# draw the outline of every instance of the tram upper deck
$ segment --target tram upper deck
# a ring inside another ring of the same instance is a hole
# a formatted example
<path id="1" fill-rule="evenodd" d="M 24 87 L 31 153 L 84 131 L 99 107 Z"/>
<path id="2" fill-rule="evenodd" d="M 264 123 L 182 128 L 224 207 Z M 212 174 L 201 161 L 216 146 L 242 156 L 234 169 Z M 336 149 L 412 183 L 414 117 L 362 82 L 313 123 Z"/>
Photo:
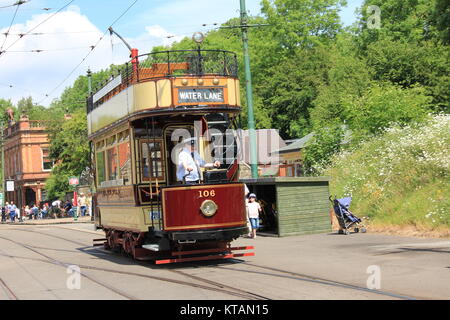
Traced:
<path id="1" fill-rule="evenodd" d="M 143 114 L 186 113 L 192 113 L 210 108 L 214 110 L 228 112 L 238 112 L 240 108 L 240 98 L 239 81 L 237 77 L 237 62 L 236 55 L 232 52 L 220 50 L 202 50 L 181 50 L 157 52 L 141 55 L 126 64 L 119 74 L 109 80 L 101 88 L 88 98 L 87 106 L 88 133 L 91 139 L 106 130 L 110 127 L 123 121 L 131 120 Z"/>

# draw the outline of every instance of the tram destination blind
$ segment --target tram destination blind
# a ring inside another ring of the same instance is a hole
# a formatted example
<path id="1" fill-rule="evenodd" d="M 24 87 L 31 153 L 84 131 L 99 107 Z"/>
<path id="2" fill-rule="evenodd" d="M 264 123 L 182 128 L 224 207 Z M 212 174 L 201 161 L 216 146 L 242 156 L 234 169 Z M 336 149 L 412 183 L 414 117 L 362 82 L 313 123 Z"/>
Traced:
<path id="1" fill-rule="evenodd" d="M 204 102 L 202 103 L 209 102 L 224 102 L 223 88 L 219 88 L 199 89 L 178 89 L 178 103 L 197 103 Z"/>

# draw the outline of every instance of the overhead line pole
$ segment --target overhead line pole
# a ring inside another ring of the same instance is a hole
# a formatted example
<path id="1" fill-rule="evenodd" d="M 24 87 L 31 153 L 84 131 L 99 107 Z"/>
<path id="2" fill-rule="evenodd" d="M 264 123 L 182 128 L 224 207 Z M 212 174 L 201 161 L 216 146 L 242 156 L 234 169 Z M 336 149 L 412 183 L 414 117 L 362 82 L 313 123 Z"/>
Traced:
<path id="1" fill-rule="evenodd" d="M 254 112 L 253 105 L 252 84 L 250 64 L 249 49 L 248 45 L 247 20 L 247 16 L 246 9 L 245 0 L 240 0 L 241 20 L 242 30 L 242 34 L 244 53 L 244 58 L 246 89 L 248 120 L 249 135 L 250 151 L 250 161 L 252 177 L 254 179 L 258 178 L 258 166 L 257 151 Z"/>
<path id="2" fill-rule="evenodd" d="M 253 105 L 252 85 L 248 39 L 248 28 L 253 27 L 268 26 L 268 24 L 253 24 L 251 25 L 247 24 L 248 15 L 247 17 L 245 0 L 240 0 L 240 12 L 241 24 L 238 26 L 224 26 L 219 28 L 241 28 L 244 53 L 245 80 L 246 84 L 247 111 L 248 117 L 249 140 L 250 152 L 250 162 L 252 177 L 254 179 L 258 178 L 258 169 L 257 146 L 255 126 L 254 110 Z"/>

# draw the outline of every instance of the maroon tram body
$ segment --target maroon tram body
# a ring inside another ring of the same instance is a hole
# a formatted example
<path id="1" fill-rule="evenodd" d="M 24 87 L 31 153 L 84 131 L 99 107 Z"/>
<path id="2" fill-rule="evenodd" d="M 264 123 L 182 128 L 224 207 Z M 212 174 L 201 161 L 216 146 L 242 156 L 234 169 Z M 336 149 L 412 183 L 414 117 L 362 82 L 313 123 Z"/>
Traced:
<path id="1" fill-rule="evenodd" d="M 188 261 L 220 259 L 255 255 L 253 252 L 233 253 L 237 250 L 248 250 L 254 247 L 232 247 L 231 242 L 248 232 L 245 203 L 245 185 L 237 182 L 239 174 L 236 137 L 229 138 L 237 127 L 240 101 L 236 56 L 226 50 L 190 50 L 168 51 L 141 56 L 134 55 L 132 60 L 121 73 L 88 98 L 88 129 L 93 152 L 93 164 L 96 191 L 94 195 L 96 225 L 104 230 L 106 239 L 96 239 L 109 250 L 119 250 L 137 259 L 152 259 L 156 264 Z M 200 183 L 192 185 L 185 184 L 177 178 L 178 162 L 177 157 L 181 138 L 176 135 L 179 130 L 198 136 L 199 154 L 209 163 L 220 160 L 220 167 L 213 170 L 200 169 Z"/>

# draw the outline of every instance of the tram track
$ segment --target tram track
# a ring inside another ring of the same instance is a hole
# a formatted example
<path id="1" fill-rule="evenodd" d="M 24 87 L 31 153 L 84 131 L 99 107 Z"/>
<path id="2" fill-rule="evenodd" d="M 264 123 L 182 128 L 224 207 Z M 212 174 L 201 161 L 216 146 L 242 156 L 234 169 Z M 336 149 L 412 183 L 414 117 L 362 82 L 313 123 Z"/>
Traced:
<path id="1" fill-rule="evenodd" d="M 45 258 L 50 262 L 55 265 L 63 267 L 67 269 L 72 265 L 53 258 L 29 246 L 8 238 L 1 236 L 0 235 L 0 239 L 6 240 L 11 242 L 19 246 L 27 249 Z M 101 286 L 129 300 L 137 300 L 136 298 L 126 293 L 119 289 L 113 287 L 99 280 L 92 276 L 80 271 L 80 275 Z"/>
<path id="2" fill-rule="evenodd" d="M 363 287 L 333 280 L 326 279 L 319 277 L 303 274 L 271 267 L 245 262 L 239 261 L 239 265 L 245 265 L 253 267 L 253 268 L 249 270 L 245 270 L 220 266 L 216 266 L 216 268 L 233 271 L 237 272 L 254 273 L 283 278 L 319 284 L 334 287 L 344 288 L 347 289 L 365 292 L 371 294 L 386 296 L 403 300 L 412 300 L 425 299 L 423 298 L 415 297 L 389 292 L 380 290 L 370 289 Z M 256 267 L 265 270 L 272 271 L 270 272 L 264 272 L 258 271 L 254 269 Z M 277 274 L 272 272 L 277 272 Z"/>
<path id="3" fill-rule="evenodd" d="M 252 300 L 269 300 L 269 298 L 218 282 L 187 274 L 177 270 L 170 270 L 174 273 L 211 285 L 210 286 L 179 280 L 163 277 L 155 276 L 132 272 L 116 270 L 80 264 L 72 264 L 60 261 L 40 252 L 31 246 L 19 243 L 16 241 L 6 238 L 0 236 L 0 239 L 7 240 L 34 252 L 46 258 L 50 263 L 60 265 L 66 267 L 66 268 L 71 265 L 76 265 L 82 269 L 100 271 L 118 274 L 128 275 L 177 284 L 212 291 L 214 291 L 241 298 Z M 36 233 L 68 241 L 78 245 L 86 246 L 85 244 L 58 236 L 36 231 L 18 229 L 14 229 L 16 230 Z M 138 261 L 134 261 L 135 264 L 147 267 L 149 265 Z M 80 274 L 95 282 L 97 281 L 84 273 Z M 93 248 L 93 250 L 104 253 L 104 249 Z M 26 259 L 36 260 L 42 262 L 47 262 L 40 259 L 36 259 L 28 258 Z"/>
<path id="4" fill-rule="evenodd" d="M 386 296 L 392 298 L 404 300 L 413 300 L 422 299 L 424 298 L 415 297 L 379 290 L 369 289 L 365 287 L 355 285 L 342 282 L 290 271 L 251 263 L 236 259 L 230 259 L 235 261 L 241 265 L 245 265 L 254 268 L 250 270 L 238 269 L 229 267 L 217 266 L 213 266 L 210 268 L 218 268 L 223 270 L 227 270 L 235 272 L 246 272 L 251 273 L 256 272 L 260 274 L 278 278 L 282 278 L 339 288 L 353 290 L 375 295 Z M 215 286 L 215 287 L 238 291 L 243 295 L 251 295 L 253 299 L 266 299 L 270 300 L 270 298 L 217 282 L 196 276 L 183 271 L 170 269 L 171 272 Z M 62 237 L 41 232 L 33 230 L 29 230 L 15 229 L 20 231 L 34 232 L 68 241 L 78 245 L 86 246 L 86 244 L 73 240 L 67 239 Z M 76 232 L 91 233 L 80 229 L 65 228 L 63 229 L 72 230 Z M 147 266 L 149 265 L 138 261 L 134 261 L 137 265 Z M 147 277 L 147 275 L 137 274 L 131 273 L 130 275 L 142 276 Z M 105 251 L 98 248 L 93 248 L 97 251 L 104 253 Z M 266 271 L 255 271 L 255 267 Z M 119 270 L 119 273 L 127 273 Z M 86 266 L 89 268 L 95 268 L 97 267 L 92 267 Z M 113 272 L 115 270 L 109 270 L 109 272 Z M 109 251 L 105 253 L 111 254 Z M 167 279 L 162 280 L 167 282 Z M 193 264 L 198 266 L 198 264 Z"/>
<path id="5" fill-rule="evenodd" d="M 19 300 L 18 298 L 12 290 L 5 282 L 0 276 L 0 286 L 6 297 L 10 300 Z"/>

